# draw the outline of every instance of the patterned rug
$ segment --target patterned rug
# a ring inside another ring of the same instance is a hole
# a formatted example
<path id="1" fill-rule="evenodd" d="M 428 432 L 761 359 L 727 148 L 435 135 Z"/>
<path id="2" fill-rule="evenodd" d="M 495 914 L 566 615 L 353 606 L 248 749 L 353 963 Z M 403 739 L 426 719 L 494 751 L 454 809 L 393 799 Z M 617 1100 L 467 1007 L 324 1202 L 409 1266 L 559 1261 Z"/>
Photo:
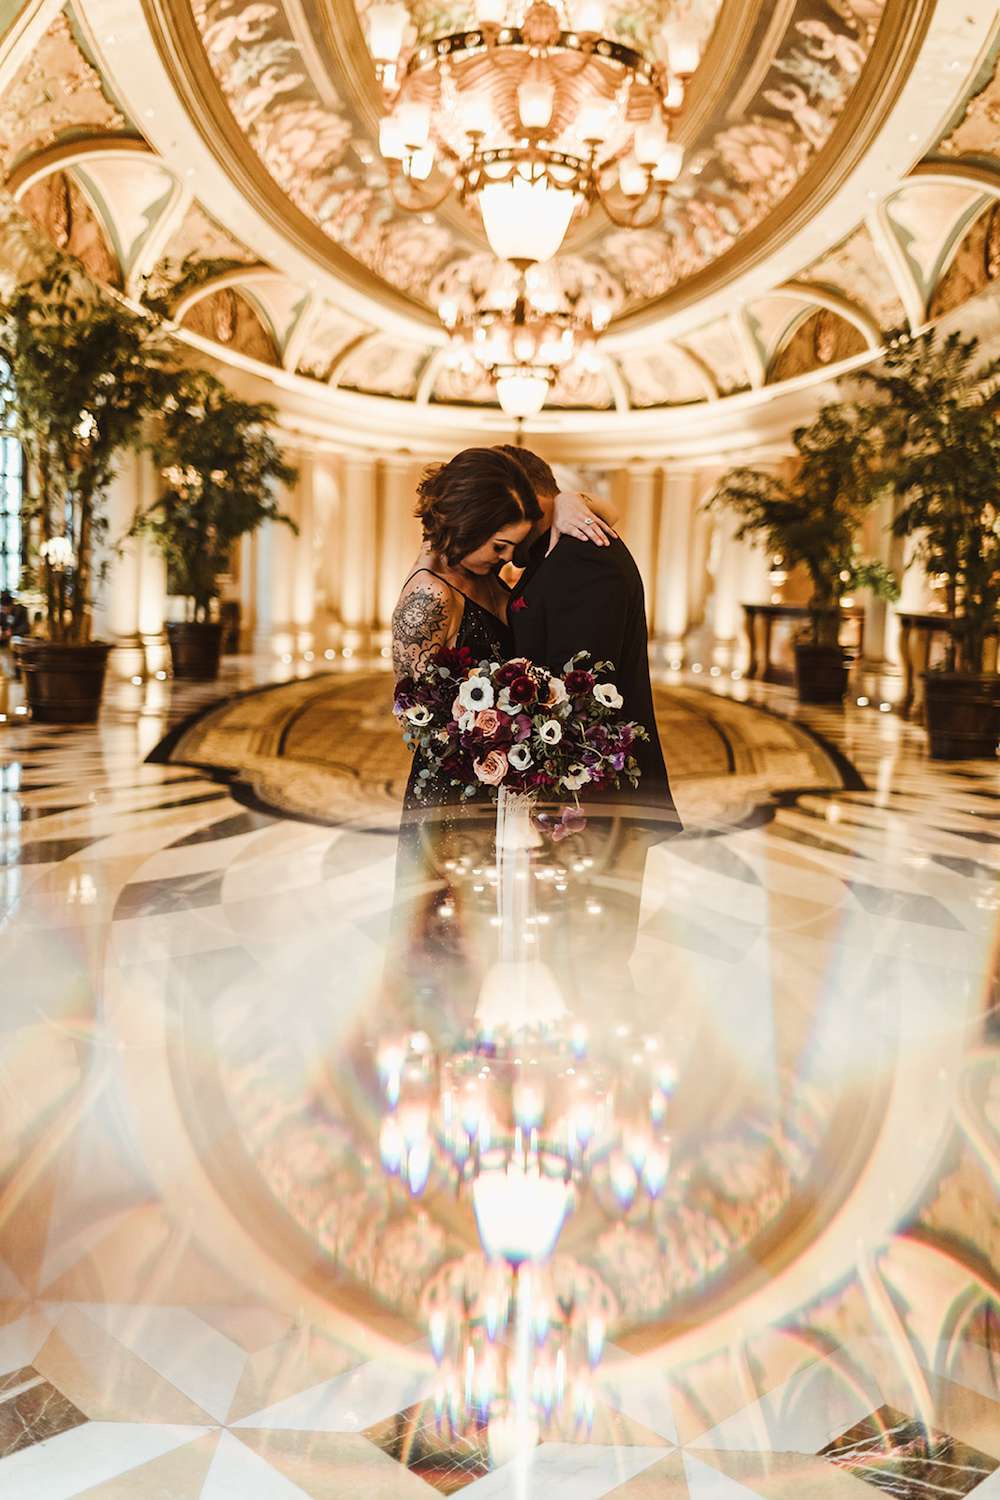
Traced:
<path id="1" fill-rule="evenodd" d="M 389 677 L 383 672 L 329 673 L 245 694 L 207 708 L 164 741 L 150 759 L 194 766 L 221 774 L 258 807 L 324 824 L 361 823 L 368 827 L 390 828 L 396 826 L 410 759 L 390 711 Z M 850 769 L 830 746 L 802 726 L 757 707 L 686 686 L 655 687 L 658 727 L 678 807 L 686 826 L 704 830 L 741 823 L 792 790 L 839 789 L 851 783 Z"/>

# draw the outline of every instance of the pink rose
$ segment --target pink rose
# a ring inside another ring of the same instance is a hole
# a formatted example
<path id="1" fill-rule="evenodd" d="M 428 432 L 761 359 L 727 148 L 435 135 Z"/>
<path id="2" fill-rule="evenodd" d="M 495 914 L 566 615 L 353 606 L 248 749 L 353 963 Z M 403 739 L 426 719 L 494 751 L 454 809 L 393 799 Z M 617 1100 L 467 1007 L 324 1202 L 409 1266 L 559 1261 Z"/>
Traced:
<path id="1" fill-rule="evenodd" d="M 494 709 L 483 709 L 478 712 L 475 719 L 475 728 L 480 731 L 487 737 L 495 735 L 499 730 L 501 722 L 499 714 Z"/>
<path id="2" fill-rule="evenodd" d="M 486 785 L 497 786 L 504 780 L 508 769 L 508 761 L 505 753 L 498 750 L 492 750 L 482 759 L 474 762 L 474 771 L 478 780 Z"/>

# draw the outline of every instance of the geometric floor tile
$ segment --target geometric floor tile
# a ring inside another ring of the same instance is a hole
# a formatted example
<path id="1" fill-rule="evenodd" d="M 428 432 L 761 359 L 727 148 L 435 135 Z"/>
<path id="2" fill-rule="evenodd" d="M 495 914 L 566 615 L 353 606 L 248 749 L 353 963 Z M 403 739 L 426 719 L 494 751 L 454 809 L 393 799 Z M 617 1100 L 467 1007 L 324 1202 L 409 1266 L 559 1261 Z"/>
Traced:
<path id="1" fill-rule="evenodd" d="M 8 1456 L 22 1449 L 46 1440 L 80 1425 L 89 1419 L 30 1365 L 0 1377 L 0 1458 Z"/>
<path id="2" fill-rule="evenodd" d="M 399 1464 L 359 1434 L 289 1431 L 244 1430 L 230 1434 L 271 1468 L 285 1477 L 311 1500 L 396 1500 L 435 1500 L 434 1492 L 422 1479 Z M 247 1490 L 236 1500 L 250 1500 L 256 1492 Z"/>
<path id="3" fill-rule="evenodd" d="M 602 1500 L 628 1481 L 663 1460 L 664 1448 L 617 1448 L 582 1444 L 544 1443 L 532 1451 L 525 1462 L 508 1463 L 477 1480 L 462 1493 L 462 1500 Z"/>
<path id="4" fill-rule="evenodd" d="M 79 1491 L 73 1500 L 201 1500 L 204 1483 L 215 1454 L 221 1434 L 216 1430 L 124 1473 Z"/>
<path id="5" fill-rule="evenodd" d="M 219 1443 L 200 1496 L 200 1500 L 263 1500 L 306 1500 L 305 1492 L 229 1433 L 224 1431 L 220 1435 Z"/>
<path id="6" fill-rule="evenodd" d="M 0 1462 L 3 1500 L 69 1500 L 102 1482 L 133 1469 L 204 1435 L 205 1429 L 200 1427 L 125 1423 L 87 1422 L 42 1443 L 25 1448 Z"/>
<path id="7" fill-rule="evenodd" d="M 433 1402 L 423 1402 L 385 1419 L 364 1430 L 363 1436 L 397 1462 L 403 1465 L 440 1493 L 447 1495 L 456 1493 L 491 1470 L 486 1425 L 472 1420 L 463 1431 L 453 1432 L 446 1417 L 437 1423 Z"/>
<path id="8" fill-rule="evenodd" d="M 922 1422 L 885 1405 L 832 1441 L 822 1452 L 823 1457 L 885 1493 L 906 1500 L 935 1496 L 962 1497 L 970 1494 L 1000 1466 L 1000 1462 L 946 1434 L 925 1427 Z"/>

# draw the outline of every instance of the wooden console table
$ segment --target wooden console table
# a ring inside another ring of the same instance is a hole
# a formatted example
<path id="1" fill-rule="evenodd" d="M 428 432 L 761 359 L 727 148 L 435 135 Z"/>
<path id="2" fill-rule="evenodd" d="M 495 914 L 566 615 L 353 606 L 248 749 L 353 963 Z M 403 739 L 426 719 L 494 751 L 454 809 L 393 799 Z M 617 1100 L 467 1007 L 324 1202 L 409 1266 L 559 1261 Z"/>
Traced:
<path id="1" fill-rule="evenodd" d="M 794 680 L 794 657 L 792 646 L 797 627 L 808 623 L 811 612 L 806 606 L 782 604 L 743 604 L 745 633 L 749 648 L 747 676 L 765 682 L 788 684 Z M 839 642 L 846 655 L 853 660 L 862 655 L 864 640 L 864 609 L 859 606 L 833 611 L 840 619 Z M 779 641 L 784 648 L 784 660 L 775 660 L 775 648 Z"/>
<path id="2" fill-rule="evenodd" d="M 899 706 L 901 715 L 918 723 L 925 721 L 925 692 L 923 673 L 941 664 L 954 620 L 952 616 L 943 612 L 898 612 L 900 628 L 899 650 L 903 676 L 903 696 Z M 997 669 L 998 634 L 994 634 L 987 639 L 983 669 L 989 673 Z"/>

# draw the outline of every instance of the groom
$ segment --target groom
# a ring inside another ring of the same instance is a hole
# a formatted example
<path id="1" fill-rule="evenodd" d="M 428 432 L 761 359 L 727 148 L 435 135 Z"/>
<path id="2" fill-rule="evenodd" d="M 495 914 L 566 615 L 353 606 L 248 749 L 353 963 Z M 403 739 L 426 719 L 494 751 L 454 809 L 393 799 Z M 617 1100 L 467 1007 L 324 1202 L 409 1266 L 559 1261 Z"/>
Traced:
<path id="1" fill-rule="evenodd" d="M 648 661 L 648 642 L 643 584 L 628 547 L 615 535 L 607 546 L 596 546 L 564 534 L 550 551 L 550 527 L 559 486 L 548 463 L 529 450 L 501 444 L 501 450 L 521 465 L 536 493 L 542 516 L 526 546 L 526 566 L 512 596 L 508 613 L 517 653 L 561 675 L 567 661 L 579 651 L 589 651 L 592 661 L 613 661 L 616 684 L 624 699 L 622 717 L 642 724 L 650 738 L 636 743 L 634 751 L 641 773 L 638 791 L 609 795 L 613 802 L 627 801 L 632 817 L 648 809 L 661 837 L 680 831 L 657 730 Z"/>

